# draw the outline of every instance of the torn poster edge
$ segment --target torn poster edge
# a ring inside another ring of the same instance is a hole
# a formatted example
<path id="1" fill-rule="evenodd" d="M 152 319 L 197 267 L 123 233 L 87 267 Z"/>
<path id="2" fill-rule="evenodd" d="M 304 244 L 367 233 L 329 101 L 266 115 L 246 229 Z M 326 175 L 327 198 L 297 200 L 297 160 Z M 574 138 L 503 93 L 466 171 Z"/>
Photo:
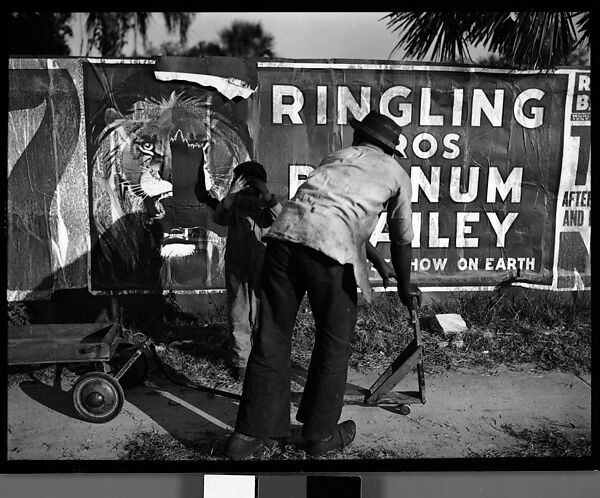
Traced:
<path id="1" fill-rule="evenodd" d="M 192 82 L 204 86 L 213 87 L 230 100 L 236 97 L 241 97 L 245 100 L 257 90 L 252 88 L 247 83 L 242 80 L 233 77 L 225 78 L 211 75 L 192 73 L 168 71 L 154 71 L 155 77 L 161 81 L 168 81 L 179 80 Z"/>

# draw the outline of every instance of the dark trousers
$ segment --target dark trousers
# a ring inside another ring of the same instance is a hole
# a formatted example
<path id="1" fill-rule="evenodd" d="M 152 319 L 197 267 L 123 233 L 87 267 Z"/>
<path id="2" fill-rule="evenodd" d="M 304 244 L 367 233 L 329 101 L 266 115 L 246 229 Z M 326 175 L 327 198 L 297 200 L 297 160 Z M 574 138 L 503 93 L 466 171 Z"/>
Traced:
<path id="1" fill-rule="evenodd" d="M 322 439 L 332 434 L 341 415 L 353 334 L 357 316 L 357 290 L 352 264 L 343 265 L 316 250 L 298 244 L 268 239 L 263 269 L 259 322 L 249 359 L 235 428 L 243 434 L 273 438 L 289 436 L 290 427 L 291 340 L 298 308 L 307 293 L 316 326 L 315 341 L 306 382 L 296 419 L 303 424 L 302 435 L 309 440 Z"/>

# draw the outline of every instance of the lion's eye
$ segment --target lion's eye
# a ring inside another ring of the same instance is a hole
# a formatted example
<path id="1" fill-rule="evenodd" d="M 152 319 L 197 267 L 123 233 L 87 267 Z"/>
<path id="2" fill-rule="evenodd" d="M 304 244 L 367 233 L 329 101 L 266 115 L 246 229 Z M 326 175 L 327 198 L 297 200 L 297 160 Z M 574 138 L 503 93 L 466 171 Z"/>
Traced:
<path id="1" fill-rule="evenodd" d="M 141 151 L 146 153 L 151 152 L 153 152 L 154 148 L 154 144 L 151 142 L 146 142 L 139 142 L 138 145 L 139 146 Z"/>

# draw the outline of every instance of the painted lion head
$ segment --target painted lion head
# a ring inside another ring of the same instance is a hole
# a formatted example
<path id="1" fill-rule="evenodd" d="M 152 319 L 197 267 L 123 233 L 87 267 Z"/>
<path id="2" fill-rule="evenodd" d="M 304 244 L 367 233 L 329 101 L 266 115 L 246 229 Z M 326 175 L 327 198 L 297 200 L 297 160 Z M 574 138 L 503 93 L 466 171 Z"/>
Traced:
<path id="1" fill-rule="evenodd" d="M 142 244 L 147 244 L 143 235 L 150 225 L 155 225 L 160 238 L 159 249 L 163 260 L 188 257 L 201 251 L 206 253 L 207 265 L 206 284 L 210 285 L 216 273 L 222 271 L 224 238 L 217 233 L 212 221 L 209 206 L 223 198 L 231 181 L 233 168 L 238 164 L 249 159 L 248 151 L 238 127 L 223 114 L 213 109 L 210 100 L 174 92 L 163 100 L 149 99 L 136 102 L 131 113 L 124 115 L 110 107 L 105 113 L 106 125 L 99 137 L 99 147 L 93 159 L 92 192 L 94 220 L 103 252 L 119 252 L 130 270 L 145 263 L 137 259 Z M 217 255 L 216 270 L 214 258 L 215 250 Z M 113 275 L 117 280 L 123 277 Z"/>

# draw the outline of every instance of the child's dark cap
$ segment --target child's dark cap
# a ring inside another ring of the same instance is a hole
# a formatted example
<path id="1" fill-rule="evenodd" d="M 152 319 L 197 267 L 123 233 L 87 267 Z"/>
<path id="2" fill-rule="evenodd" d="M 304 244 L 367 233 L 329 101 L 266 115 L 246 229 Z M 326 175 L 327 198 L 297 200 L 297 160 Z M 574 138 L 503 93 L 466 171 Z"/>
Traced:
<path id="1" fill-rule="evenodd" d="M 247 161 L 236 166 L 233 171 L 234 175 L 234 178 L 241 176 L 248 176 L 257 178 L 266 181 L 267 179 L 267 174 L 265 169 L 263 165 L 255 161 Z"/>

